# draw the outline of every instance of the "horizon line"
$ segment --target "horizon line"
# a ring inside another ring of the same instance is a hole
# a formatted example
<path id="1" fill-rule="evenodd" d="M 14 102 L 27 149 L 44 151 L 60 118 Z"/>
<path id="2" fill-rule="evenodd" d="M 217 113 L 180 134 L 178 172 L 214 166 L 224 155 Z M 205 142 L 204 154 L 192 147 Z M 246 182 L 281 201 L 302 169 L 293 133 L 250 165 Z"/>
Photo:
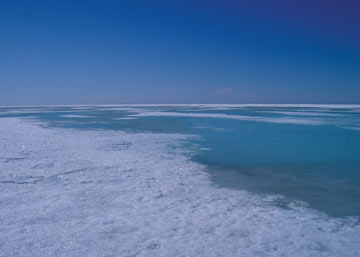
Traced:
<path id="1" fill-rule="evenodd" d="M 28 107 L 75 107 L 94 106 L 105 107 L 128 106 L 186 106 L 221 106 L 244 107 L 319 107 L 319 106 L 331 108 L 333 107 L 338 108 L 352 108 L 350 107 L 358 108 L 360 107 L 360 103 L 354 104 L 326 104 L 322 103 L 316 104 L 302 104 L 296 103 L 298 104 L 286 103 L 274 103 L 270 104 L 260 103 L 178 103 L 174 104 L 158 103 L 149 104 L 141 103 L 132 103 L 130 104 L 36 104 L 14 105 L 1 105 L 0 103 L 0 108 L 5 108 Z"/>

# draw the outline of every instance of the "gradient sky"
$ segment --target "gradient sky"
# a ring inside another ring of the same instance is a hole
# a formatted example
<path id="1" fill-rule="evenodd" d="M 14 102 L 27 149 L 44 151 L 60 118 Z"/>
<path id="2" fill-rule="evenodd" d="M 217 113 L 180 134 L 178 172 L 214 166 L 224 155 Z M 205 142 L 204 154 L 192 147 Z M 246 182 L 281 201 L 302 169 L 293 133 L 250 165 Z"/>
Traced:
<path id="1" fill-rule="evenodd" d="M 80 1 L 40 1 L 1 0 L 0 8 L 0 105 L 47 104 L 186 103 L 360 103 L 360 0 L 254 0 L 240 1 L 222 0 L 144 1 L 139 0 L 125 1 L 96 0 Z"/>

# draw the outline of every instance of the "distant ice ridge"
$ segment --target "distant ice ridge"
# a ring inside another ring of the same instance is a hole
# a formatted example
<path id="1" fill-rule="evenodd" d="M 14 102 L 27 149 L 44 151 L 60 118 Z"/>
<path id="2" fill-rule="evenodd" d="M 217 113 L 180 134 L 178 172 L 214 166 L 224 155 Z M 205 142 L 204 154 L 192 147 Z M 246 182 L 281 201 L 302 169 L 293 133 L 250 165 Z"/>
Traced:
<path id="1" fill-rule="evenodd" d="M 5 108 L 24 107 L 28 108 L 49 107 L 71 107 L 81 109 L 86 109 L 96 107 L 131 107 L 129 108 L 136 107 L 168 107 L 166 106 L 175 107 L 188 107 L 211 108 L 231 108 L 254 107 L 267 107 L 272 108 L 283 107 L 306 108 L 350 108 L 360 108 L 360 104 L 263 104 L 259 103 L 257 104 L 102 104 L 80 105 L 24 105 L 4 106 L 0 106 L 0 108 Z"/>
<path id="2" fill-rule="evenodd" d="M 137 118 L 134 117 L 122 117 L 118 118 L 113 118 L 113 120 L 133 120 Z"/>
<path id="3" fill-rule="evenodd" d="M 207 256 L 352 256 L 360 256 L 360 227 L 355 219 L 336 219 L 306 208 L 295 206 L 287 210 L 273 205 L 273 197 L 261 197 L 242 191 L 218 188 L 211 185 L 202 166 L 190 160 L 191 154 L 180 147 L 189 136 L 173 134 L 128 134 L 120 132 L 98 131 L 86 131 L 52 128 L 46 128 L 13 118 L 0 118 L 0 256 Z"/>
<path id="4" fill-rule="evenodd" d="M 304 112 L 306 111 L 258 111 L 261 113 L 271 113 L 287 115 L 292 116 L 328 116 L 341 116 L 341 114 L 328 113 L 324 112 L 316 111 L 309 112 L 311 111 Z"/>
<path id="5" fill-rule="evenodd" d="M 231 119 L 249 121 L 263 122 L 274 123 L 292 124 L 313 125 L 317 125 L 326 124 L 324 121 L 313 119 L 296 118 L 280 117 L 276 118 L 270 117 L 260 117 L 240 115 L 216 114 L 218 113 L 191 113 L 171 112 L 159 111 L 157 112 L 139 112 L 138 114 L 128 115 L 133 117 L 160 116 L 188 117 L 207 118 L 216 118 Z"/>
<path id="6" fill-rule="evenodd" d="M 69 118 L 92 118 L 95 116 L 85 115 L 80 115 L 71 114 L 67 115 L 61 115 L 62 117 Z"/>

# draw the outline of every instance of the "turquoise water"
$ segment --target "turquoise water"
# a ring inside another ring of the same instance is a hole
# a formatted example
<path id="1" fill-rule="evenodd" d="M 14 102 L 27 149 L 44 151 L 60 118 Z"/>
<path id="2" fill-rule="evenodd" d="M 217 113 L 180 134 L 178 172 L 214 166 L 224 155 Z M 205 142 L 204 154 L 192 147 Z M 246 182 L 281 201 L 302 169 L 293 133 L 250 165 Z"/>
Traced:
<path id="1" fill-rule="evenodd" d="M 333 216 L 360 216 L 360 106 L 274 106 L 220 105 L 175 105 L 173 106 L 104 106 L 14 107 L 0 108 L 0 117 L 24 117 L 44 121 L 50 126 L 81 129 L 96 129 L 119 130 L 132 132 L 183 133 L 198 136 L 183 146 L 191 148 L 195 153 L 192 159 L 205 165 L 215 185 L 247 190 L 259 194 L 281 194 L 285 202 L 294 201 L 325 212 Z"/>

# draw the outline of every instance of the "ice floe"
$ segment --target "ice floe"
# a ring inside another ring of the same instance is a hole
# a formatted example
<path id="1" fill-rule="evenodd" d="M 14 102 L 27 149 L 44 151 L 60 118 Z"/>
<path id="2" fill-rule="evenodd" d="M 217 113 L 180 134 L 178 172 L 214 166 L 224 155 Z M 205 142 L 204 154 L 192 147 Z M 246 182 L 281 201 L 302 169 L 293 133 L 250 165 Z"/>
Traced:
<path id="1" fill-rule="evenodd" d="M 341 116 L 341 114 L 330 113 L 326 113 L 311 111 L 291 111 L 261 111 L 261 113 L 269 113 L 280 114 L 292 116 Z"/>
<path id="2" fill-rule="evenodd" d="M 132 117 L 120 117 L 118 118 L 113 118 L 113 120 L 133 120 L 138 118 Z"/>
<path id="3" fill-rule="evenodd" d="M 85 115 L 80 115 L 71 114 L 67 115 L 61 115 L 61 117 L 68 118 L 92 118 L 95 116 Z"/>
<path id="4" fill-rule="evenodd" d="M 293 118 L 283 117 L 275 117 L 277 118 L 269 117 L 250 116 L 242 115 L 233 115 L 213 113 L 192 113 L 170 112 L 163 111 L 163 112 L 157 111 L 159 112 L 140 112 L 137 114 L 129 115 L 135 117 L 158 116 L 190 117 L 205 118 L 217 118 L 230 119 L 248 121 L 262 122 L 275 123 L 292 124 L 311 125 L 317 125 L 326 124 L 325 122 L 320 120 L 314 119 Z"/>

